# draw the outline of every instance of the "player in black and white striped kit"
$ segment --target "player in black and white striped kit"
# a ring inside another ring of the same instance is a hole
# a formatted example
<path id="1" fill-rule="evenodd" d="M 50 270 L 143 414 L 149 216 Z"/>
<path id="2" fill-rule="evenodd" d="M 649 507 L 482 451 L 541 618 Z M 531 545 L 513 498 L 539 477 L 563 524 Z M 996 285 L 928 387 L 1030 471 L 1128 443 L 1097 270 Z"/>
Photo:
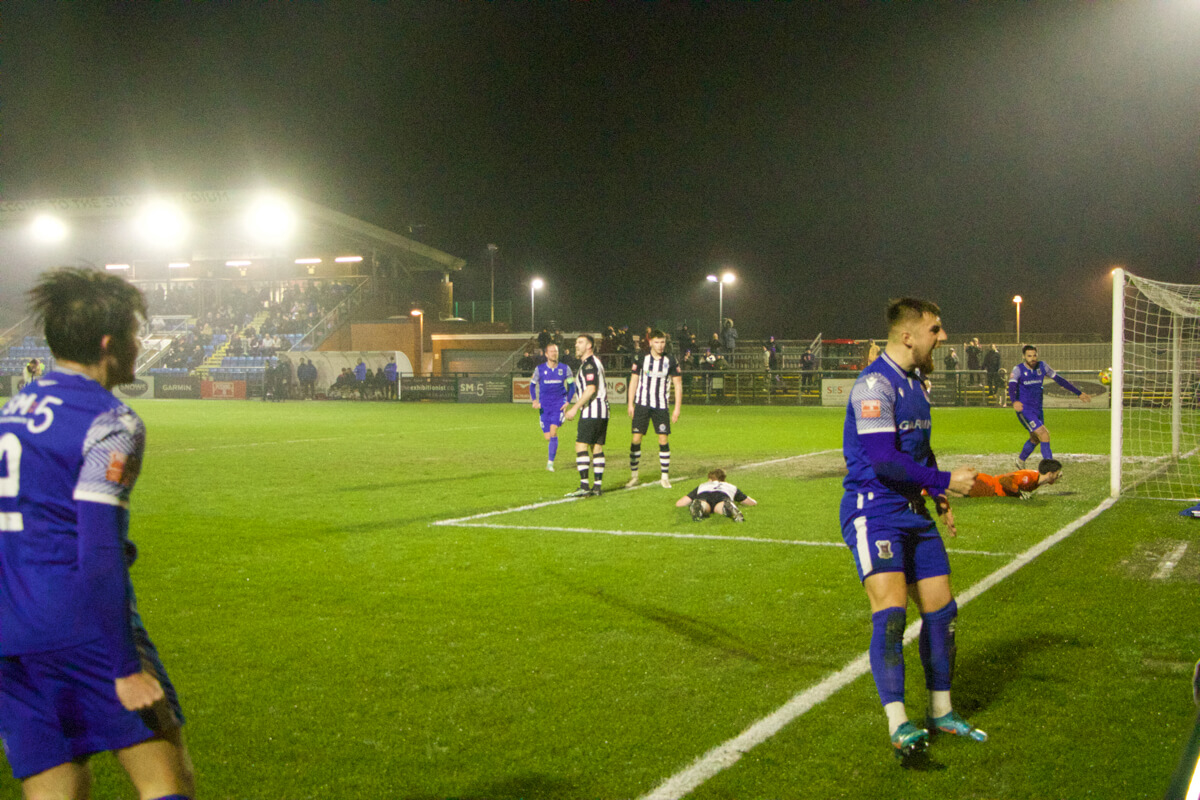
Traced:
<path id="1" fill-rule="evenodd" d="M 576 462 L 580 477 L 580 489 L 568 494 L 569 497 L 598 496 L 602 495 L 602 483 L 605 461 L 603 450 L 609 418 L 609 410 L 604 369 L 600 361 L 594 354 L 594 338 L 587 334 L 580 334 L 576 340 L 576 354 L 581 363 L 575 383 L 578 397 L 565 415 L 565 420 L 573 420 L 576 414 L 580 415 L 576 444 Z M 588 483 L 589 460 L 593 478 L 590 489 Z"/>
<path id="2" fill-rule="evenodd" d="M 659 441 L 660 484 L 665 488 L 672 487 L 669 479 L 670 451 L 668 440 L 671 424 L 679 421 L 682 398 L 681 364 L 673 356 L 665 354 L 666 336 L 661 330 L 654 330 L 649 335 L 650 353 L 638 356 L 632 365 L 628 391 L 628 414 L 633 421 L 630 451 L 631 478 L 625 486 L 632 487 L 638 483 L 638 476 L 642 438 L 652 424 Z M 668 412 L 668 389 L 674 387 L 674 412 Z"/>

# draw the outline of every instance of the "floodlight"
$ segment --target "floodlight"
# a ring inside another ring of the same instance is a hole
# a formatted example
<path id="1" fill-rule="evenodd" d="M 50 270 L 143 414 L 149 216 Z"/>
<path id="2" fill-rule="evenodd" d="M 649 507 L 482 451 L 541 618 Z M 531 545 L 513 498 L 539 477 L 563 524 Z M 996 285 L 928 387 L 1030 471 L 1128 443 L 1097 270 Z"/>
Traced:
<path id="1" fill-rule="evenodd" d="M 269 243 L 281 243 L 289 239 L 294 232 L 297 224 L 296 214 L 292 207 L 281 198 L 273 196 L 263 196 L 253 203 L 246 214 L 245 221 L 249 232 L 256 238 Z"/>
<path id="2" fill-rule="evenodd" d="M 334 259 L 336 263 L 354 263 L 361 262 L 364 258 L 361 256 L 341 256 Z"/>
<path id="3" fill-rule="evenodd" d="M 131 268 L 131 264 L 119 263 L 112 263 L 105 265 L 106 270 L 115 271 L 126 271 Z"/>
<path id="4" fill-rule="evenodd" d="M 179 269 L 188 268 L 191 264 L 188 262 L 172 262 L 168 263 L 168 269 Z"/>
<path id="5" fill-rule="evenodd" d="M 68 231 L 66 224 L 59 218 L 48 214 L 41 214 L 34 219 L 30 226 L 30 231 L 35 240 L 42 243 L 51 244 L 60 242 L 66 238 Z"/>
<path id="6" fill-rule="evenodd" d="M 299 258 L 301 259 L 296 259 L 294 263 L 298 265 L 309 265 L 318 264 L 322 263 L 322 259 L 318 258 Z"/>
<path id="7" fill-rule="evenodd" d="M 178 207 L 168 202 L 156 199 L 149 202 L 140 210 L 135 218 L 134 225 L 140 236 L 153 244 L 162 245 L 175 245 L 182 241 L 186 235 L 188 227 L 187 219 Z"/>
<path id="8" fill-rule="evenodd" d="M 545 286 L 543 279 L 539 278 L 534 278 L 531 285 L 534 290 L 541 289 Z"/>
<path id="9" fill-rule="evenodd" d="M 710 274 L 706 278 L 707 281 L 716 283 L 717 281 L 718 283 L 718 277 L 715 275 Z"/>
<path id="10" fill-rule="evenodd" d="M 246 267 L 250 266 L 252 262 L 247 260 L 231 260 L 226 262 L 226 266 L 231 267 Z"/>

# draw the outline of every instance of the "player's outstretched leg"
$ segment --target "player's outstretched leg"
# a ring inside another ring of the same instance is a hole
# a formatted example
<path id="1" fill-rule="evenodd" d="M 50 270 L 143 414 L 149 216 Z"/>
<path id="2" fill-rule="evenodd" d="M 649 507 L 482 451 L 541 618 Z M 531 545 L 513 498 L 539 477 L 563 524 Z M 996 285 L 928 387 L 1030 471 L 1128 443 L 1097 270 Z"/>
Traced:
<path id="1" fill-rule="evenodd" d="M 733 500 L 727 499 L 722 502 L 724 515 L 730 518 L 734 523 L 744 522 L 744 515 Z"/>
<path id="2" fill-rule="evenodd" d="M 955 632 L 955 622 L 957 615 L 957 603 L 953 599 L 939 610 L 922 615 L 922 628 L 919 640 L 919 652 L 925 672 L 930 701 L 926 724 L 930 731 L 963 736 L 979 742 L 987 741 L 987 734 L 968 723 L 952 709 L 950 693 L 956 655 Z"/>
<path id="3" fill-rule="evenodd" d="M 694 522 L 699 522 L 703 520 L 705 512 L 703 506 L 703 501 L 698 498 L 691 501 L 689 506 L 691 517 Z M 1198 670 L 1200 670 L 1200 664 L 1198 664 Z"/>

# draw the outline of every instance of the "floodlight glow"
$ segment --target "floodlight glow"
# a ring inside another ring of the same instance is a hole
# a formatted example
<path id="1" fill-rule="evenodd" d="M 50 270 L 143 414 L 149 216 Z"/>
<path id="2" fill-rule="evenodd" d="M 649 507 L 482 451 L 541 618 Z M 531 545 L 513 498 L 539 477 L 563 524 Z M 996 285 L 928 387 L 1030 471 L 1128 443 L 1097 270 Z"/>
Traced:
<path id="1" fill-rule="evenodd" d="M 267 196 L 259 199 L 250 207 L 245 218 L 246 225 L 251 234 L 261 240 L 273 243 L 281 243 L 290 238 L 296 229 L 297 218 L 293 209 L 280 198 Z"/>
<path id="2" fill-rule="evenodd" d="M 68 230 L 64 222 L 57 217 L 47 214 L 42 214 L 35 218 L 30 225 L 30 230 L 35 240 L 44 243 L 51 244 L 60 242 L 66 238 Z"/>
<path id="3" fill-rule="evenodd" d="M 711 275 L 711 274 L 706 277 L 707 281 L 716 283 L 717 281 L 718 283 L 718 277 L 715 275 Z"/>
<path id="4" fill-rule="evenodd" d="M 129 270 L 132 266 L 128 264 L 114 263 L 105 265 L 106 270 L 119 271 Z"/>
<path id="5" fill-rule="evenodd" d="M 302 258 L 300 259 L 296 259 L 294 263 L 298 265 L 305 265 L 318 264 L 322 263 L 322 259 L 318 258 Z"/>
<path id="6" fill-rule="evenodd" d="M 412 316 L 417 317 L 423 316 L 423 311 L 419 309 L 414 309 L 410 312 Z"/>
<path id="7" fill-rule="evenodd" d="M 188 262 L 168 262 L 168 268 L 173 269 L 179 269 L 188 268 L 191 264 Z"/>
<path id="8" fill-rule="evenodd" d="M 540 290 L 545 286 L 544 281 L 540 278 L 534 278 L 531 284 L 531 287 L 536 290 Z"/>
<path id="9" fill-rule="evenodd" d="M 1023 302 L 1023 298 L 1019 295 L 1015 295 L 1012 301 L 1013 303 L 1019 304 Z"/>
<path id="10" fill-rule="evenodd" d="M 188 225 L 186 218 L 177 206 L 161 200 L 153 200 L 141 209 L 135 219 L 135 228 L 142 237 L 155 244 L 164 245 L 176 244 L 183 240 L 187 233 Z"/>
<path id="11" fill-rule="evenodd" d="M 245 267 L 250 266 L 252 262 L 243 260 L 232 260 L 226 262 L 226 266 L 231 267 Z"/>
<path id="12" fill-rule="evenodd" d="M 725 272 L 721 277 L 721 282 L 727 284 L 731 283 L 735 281 L 735 275 L 731 272 Z"/>
<path id="13" fill-rule="evenodd" d="M 364 258 L 361 256 L 344 256 L 340 257 L 336 257 L 335 260 L 336 263 L 354 263 L 361 262 Z"/>

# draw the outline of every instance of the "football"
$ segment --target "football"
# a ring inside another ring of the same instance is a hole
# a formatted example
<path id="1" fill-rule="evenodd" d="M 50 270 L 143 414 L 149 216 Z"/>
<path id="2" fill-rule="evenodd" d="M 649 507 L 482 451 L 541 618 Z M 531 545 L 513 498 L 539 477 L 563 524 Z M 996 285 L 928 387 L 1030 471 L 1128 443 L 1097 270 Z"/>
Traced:
<path id="1" fill-rule="evenodd" d="M 1104 385 L 1110 385 L 1112 377 L 1112 370 L 1111 367 L 1099 372 L 1099 380 Z"/>

